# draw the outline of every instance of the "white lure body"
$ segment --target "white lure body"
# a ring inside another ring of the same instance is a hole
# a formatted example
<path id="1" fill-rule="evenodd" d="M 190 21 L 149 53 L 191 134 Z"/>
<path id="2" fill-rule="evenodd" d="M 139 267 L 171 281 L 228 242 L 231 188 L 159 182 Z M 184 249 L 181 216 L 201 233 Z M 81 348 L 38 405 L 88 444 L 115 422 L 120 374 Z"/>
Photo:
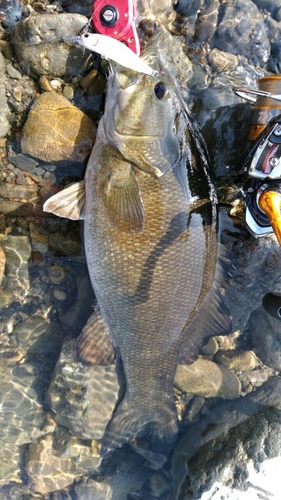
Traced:
<path id="1" fill-rule="evenodd" d="M 147 74 L 152 76 L 156 76 L 156 72 L 144 61 L 123 43 L 115 39 L 105 35 L 93 33 L 86 33 L 79 36 L 79 44 L 92 51 L 96 52 L 106 59 L 109 59 L 125 67 L 137 72 Z"/>

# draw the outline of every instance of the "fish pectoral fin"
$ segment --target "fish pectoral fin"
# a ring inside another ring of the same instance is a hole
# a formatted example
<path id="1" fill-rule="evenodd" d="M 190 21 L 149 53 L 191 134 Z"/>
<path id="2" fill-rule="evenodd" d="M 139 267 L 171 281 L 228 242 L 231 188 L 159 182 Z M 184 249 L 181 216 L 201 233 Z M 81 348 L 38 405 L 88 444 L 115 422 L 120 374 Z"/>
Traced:
<path id="1" fill-rule="evenodd" d="M 114 364 L 115 360 L 115 349 L 110 339 L 108 329 L 104 322 L 104 321 L 99 310 L 93 313 L 88 320 L 77 340 L 77 354 L 82 363 L 92 366 L 97 365 L 105 366 Z"/>
<path id="2" fill-rule="evenodd" d="M 179 364 L 189 364 L 197 359 L 200 347 L 212 336 L 219 335 L 226 335 L 231 332 L 232 322 L 230 314 L 227 307 L 223 301 L 223 298 L 218 289 L 218 285 L 215 281 L 215 283 L 203 301 L 193 319 L 183 332 L 182 337 L 183 338 L 182 345 L 179 356 Z"/>
<path id="3" fill-rule="evenodd" d="M 46 212 L 52 213 L 56 215 L 64 218 L 68 218 L 72 220 L 76 220 L 83 219 L 83 212 L 85 200 L 85 182 L 84 180 L 77 183 L 74 183 L 50 198 L 44 203 L 43 210 Z"/>
<path id="4" fill-rule="evenodd" d="M 127 168 L 120 172 L 113 173 L 110 178 L 107 191 L 106 204 L 112 222 L 122 231 L 130 233 L 138 233 L 144 230 L 144 208 L 138 181 L 131 167 L 128 164 Z"/>

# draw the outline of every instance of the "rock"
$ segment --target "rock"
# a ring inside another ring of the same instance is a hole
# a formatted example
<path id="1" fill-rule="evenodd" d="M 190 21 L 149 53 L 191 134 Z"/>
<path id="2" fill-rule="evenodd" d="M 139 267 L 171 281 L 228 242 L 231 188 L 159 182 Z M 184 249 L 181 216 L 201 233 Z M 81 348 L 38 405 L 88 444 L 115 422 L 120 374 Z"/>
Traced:
<path id="1" fill-rule="evenodd" d="M 6 257 L 4 252 L 1 246 L 0 248 L 0 286 L 1 284 L 4 276 L 6 264 Z"/>
<path id="2" fill-rule="evenodd" d="M 27 362 L 18 365 L 16 361 L 12 362 L 8 357 L 1 356 L 1 372 L 0 395 L 1 404 L 0 419 L 0 437 L 1 441 L 0 456 L 5 456 L 16 450 L 17 446 L 29 443 L 33 440 L 42 435 L 42 430 L 45 423 L 45 416 L 36 391 L 33 386 L 36 380 L 36 370 Z"/>
<path id="3" fill-rule="evenodd" d="M 204 9 L 200 10 L 195 28 L 195 41 L 202 42 L 210 41 L 213 37 L 215 33 L 217 27 L 219 4 L 217 0 L 212 2 L 209 6 Z"/>
<path id="4" fill-rule="evenodd" d="M 182 95 L 186 96 L 189 83 L 193 74 L 193 67 L 191 62 L 184 52 L 180 39 L 172 36 L 167 30 L 160 26 L 150 41 L 149 46 L 151 49 L 156 51 L 156 53 L 160 50 L 162 56 L 165 61 L 173 79 L 178 82 L 179 87 L 180 86 Z"/>
<path id="5" fill-rule="evenodd" d="M 221 286 L 221 291 L 224 297 L 224 302 L 228 309 L 232 317 L 233 331 L 238 331 L 244 328 L 252 312 L 254 311 L 261 305 L 263 297 L 266 293 L 281 289 L 281 260 L 280 247 L 274 235 L 259 239 L 255 239 L 249 235 L 243 227 L 234 223 L 223 209 L 219 214 L 220 240 L 222 244 L 219 247 L 219 255 L 227 272 Z M 252 350 L 260 357 L 256 350 Z"/>
<path id="6" fill-rule="evenodd" d="M 21 79 L 22 75 L 21 74 L 13 65 L 9 63 L 9 64 L 6 65 L 6 70 L 9 76 L 14 79 Z"/>
<path id="7" fill-rule="evenodd" d="M 209 53 L 208 58 L 211 65 L 216 71 L 221 72 L 227 71 L 229 70 L 233 70 L 237 67 L 239 63 L 239 59 L 238 56 L 225 52 L 221 51 L 216 48 L 215 48 Z"/>
<path id="8" fill-rule="evenodd" d="M 37 98 L 30 111 L 22 132 L 21 148 L 22 154 L 28 154 L 47 162 L 66 161 L 79 162 L 83 162 L 90 152 L 94 142 L 96 129 L 94 122 L 85 114 L 73 105 L 63 96 L 49 92 L 45 92 Z"/>
<path id="9" fill-rule="evenodd" d="M 265 312 L 264 308 L 261 305 L 259 308 L 252 312 L 247 325 L 247 329 L 249 330 L 253 350 L 265 365 L 279 371 L 281 370 L 281 321 L 273 317 Z"/>
<path id="10" fill-rule="evenodd" d="M 39 492 L 45 494 L 71 485 L 75 478 L 79 478 L 76 465 L 69 458 L 56 456 L 53 449 L 53 435 L 47 435 L 37 443 L 30 446 L 27 468 L 31 490 L 35 492 Z"/>
<path id="11" fill-rule="evenodd" d="M 8 184 L 2 184 L 4 185 L 0 185 L 0 197 L 7 199 L 21 200 L 30 201 L 37 199 L 37 195 L 38 189 L 36 185 L 35 184 L 29 185 L 14 185 L 12 186 Z"/>
<path id="12" fill-rule="evenodd" d="M 1 52 L 0 53 L 0 107 L 1 111 L 0 118 L 0 138 L 4 137 L 8 134 L 10 130 L 10 126 L 8 118 L 10 111 L 8 106 L 6 94 L 5 89 L 5 60 Z"/>
<path id="13" fill-rule="evenodd" d="M 247 57 L 249 62 L 254 65 L 264 67 L 270 55 L 270 44 L 267 35 L 262 15 L 254 4 L 249 0 L 233 0 L 226 5 L 224 14 L 222 19 L 218 26 L 215 39 L 215 47 L 223 51 L 229 52 L 236 55 L 240 54 Z"/>
<path id="14" fill-rule="evenodd" d="M 54 290 L 54 298 L 60 301 L 64 301 L 65 300 L 67 295 L 65 291 L 57 287 L 55 287 Z"/>
<path id="15" fill-rule="evenodd" d="M 49 274 L 51 282 L 56 285 L 58 285 L 62 284 L 65 279 L 67 271 L 68 270 L 64 268 L 53 264 L 48 269 Z"/>
<path id="16" fill-rule="evenodd" d="M 29 280 L 28 261 L 31 255 L 31 250 L 29 238 L 25 236 L 8 235 L 1 240 L 0 241 L 0 245 L 4 250 L 7 258 L 6 269 L 7 284 L 5 286 L 5 290 L 13 294 L 13 299 L 19 301 L 23 300 L 26 296 L 29 290 L 30 285 Z"/>
<path id="17" fill-rule="evenodd" d="M 41 230 L 40 232 L 40 227 L 30 222 L 29 226 L 30 234 L 33 248 L 37 251 L 43 254 L 47 253 L 48 251 L 48 233 Z"/>
<path id="18" fill-rule="evenodd" d="M 47 319 L 37 316 L 33 316 L 17 324 L 14 329 L 13 336 L 17 341 L 23 353 L 28 351 L 28 355 L 35 354 L 44 354 L 53 355 L 54 360 L 60 348 L 65 334 L 62 330 L 57 322 L 47 320 Z"/>
<path id="19" fill-rule="evenodd" d="M 161 25 L 166 27 L 170 27 L 174 20 L 176 16 L 174 9 L 174 2 L 171 0 L 155 0 L 152 2 L 148 0 L 143 0 L 138 7 L 138 15 L 142 18 L 151 20 Z"/>
<path id="20" fill-rule="evenodd" d="M 26 170 L 36 175 L 37 173 L 36 169 L 39 167 L 39 163 L 32 158 L 26 155 L 21 154 L 17 154 L 10 157 L 10 159 L 11 163 L 21 170 Z"/>
<path id="21" fill-rule="evenodd" d="M 188 469 L 192 499 L 211 498 L 217 500 L 224 498 L 233 500 L 237 498 L 241 499 L 254 498 L 273 498 L 278 497 L 278 472 L 281 458 L 280 447 L 280 410 L 272 408 L 267 408 L 253 416 L 243 423 L 232 429 L 228 435 L 223 434 L 213 441 L 202 447 L 188 462 Z M 262 491 L 262 497 L 256 496 L 257 491 Z"/>
<path id="22" fill-rule="evenodd" d="M 245 372 L 253 369 L 260 365 L 260 361 L 257 358 L 254 352 L 250 351 L 219 351 L 215 356 L 215 361 L 223 365 L 229 369 L 232 370 L 242 371 Z"/>
<path id="23" fill-rule="evenodd" d="M 249 479 L 249 473 L 267 466 L 265 460 L 280 456 L 281 445 L 280 440 L 281 433 L 280 424 L 281 411 L 280 407 L 281 381 L 280 377 L 272 377 L 262 387 L 238 400 L 221 402 L 212 408 L 210 413 L 196 424 L 189 427 L 177 446 L 173 454 L 171 471 L 174 481 L 169 500 L 173 500 L 177 498 L 190 498 L 194 499 L 213 498 L 219 499 L 223 494 L 227 495 L 235 490 L 236 497 L 223 496 L 223 498 L 243 498 L 240 489 L 252 492 L 252 485 Z M 187 465 L 190 479 L 185 478 Z M 188 496 L 187 489 L 192 492 L 192 497 Z M 216 490 L 221 496 L 214 496 Z M 272 494 L 268 494 L 265 498 L 270 498 Z M 272 485 L 267 485 L 269 492 Z M 235 489 L 239 489 L 239 495 Z M 245 496 L 245 500 L 251 496 Z M 212 492 L 208 491 L 213 487 Z M 264 477 L 260 476 L 262 481 Z"/>
<path id="24" fill-rule="evenodd" d="M 62 13 L 58 15 L 45 14 L 38 16 L 32 16 L 16 23 L 12 36 L 12 42 L 19 62 L 24 61 L 35 74 L 40 75 L 50 75 L 54 76 L 73 75 L 79 74 L 84 70 L 90 57 L 89 53 L 85 52 L 82 47 L 64 43 L 62 38 L 67 34 L 78 34 L 86 24 L 88 20 L 87 18 L 78 14 L 72 14 Z"/>
<path id="25" fill-rule="evenodd" d="M 240 383 L 236 375 L 226 368 L 210 361 L 200 358 L 191 365 L 178 365 L 175 380 L 175 387 L 185 392 L 194 394 L 208 398 L 213 397 L 220 397 L 224 399 L 232 399 L 237 398 L 240 394 L 241 388 Z"/>
<path id="26" fill-rule="evenodd" d="M 14 482 L 19 483 L 21 482 L 21 475 L 20 464 L 21 458 L 19 450 L 12 454 L 8 454 L 1 458 L 0 465 L 0 486 L 10 482 Z M 1 497 L 1 488 L 0 490 L 0 499 Z"/>
<path id="27" fill-rule="evenodd" d="M 62 255 L 73 256 L 80 256 L 82 252 L 81 245 L 81 239 L 80 235 L 77 230 L 74 229 L 70 232 L 64 233 L 66 232 L 59 231 L 49 234 L 49 248 L 59 251 Z"/>
<path id="28" fill-rule="evenodd" d="M 217 352 L 219 347 L 216 338 L 212 337 L 211 337 L 206 345 L 202 346 L 200 350 L 202 354 L 207 355 L 213 355 Z"/>
<path id="29" fill-rule="evenodd" d="M 55 413 L 55 419 L 57 423 L 64 426 L 77 436 L 83 439 L 101 439 L 104 433 L 105 428 L 110 418 L 118 398 L 119 386 L 115 365 L 105 366 L 85 367 L 77 360 L 75 348 L 76 340 L 65 340 L 59 360 L 55 368 L 52 381 L 49 388 L 47 397 L 50 408 Z"/>

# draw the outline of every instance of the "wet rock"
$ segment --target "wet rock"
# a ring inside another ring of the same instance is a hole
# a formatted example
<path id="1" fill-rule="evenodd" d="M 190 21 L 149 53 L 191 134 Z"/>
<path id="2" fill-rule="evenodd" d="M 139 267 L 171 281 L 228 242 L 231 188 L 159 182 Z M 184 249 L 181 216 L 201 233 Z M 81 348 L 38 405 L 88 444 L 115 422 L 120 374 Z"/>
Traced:
<path id="1" fill-rule="evenodd" d="M 0 465 L 0 486 L 4 485 L 8 482 L 12 482 L 21 483 L 21 477 L 20 464 L 21 458 L 19 450 L 12 454 L 8 454 L 1 458 Z M 1 488 L 0 490 L 0 499 L 1 497 Z"/>
<path id="2" fill-rule="evenodd" d="M 223 51 L 226 51 L 236 55 L 240 54 L 246 56 L 251 64 L 263 67 L 266 63 L 270 54 L 270 45 L 263 20 L 263 16 L 252 2 L 248 0 L 234 0 L 226 5 L 224 16 L 218 27 L 215 40 L 215 47 Z"/>
<path id="3" fill-rule="evenodd" d="M 72 484 L 73 480 L 80 477 L 74 461 L 67 457 L 62 457 L 58 456 L 57 450 L 54 450 L 54 437 L 50 435 L 45 436 L 35 444 L 30 446 L 28 456 L 27 471 L 29 478 L 30 486 L 33 491 L 43 493 L 43 494 L 64 488 Z"/>
<path id="4" fill-rule="evenodd" d="M 268 379 L 268 378 L 274 374 L 274 372 L 271 368 L 264 367 L 264 368 L 248 371 L 242 372 L 244 373 L 239 374 L 239 379 L 241 382 L 243 387 L 247 387 L 249 384 L 253 387 L 259 387 L 263 385 Z"/>
<path id="5" fill-rule="evenodd" d="M 29 237 L 23 236 L 8 235 L 1 240 L 0 241 L 0 245 L 4 250 L 7 258 L 6 269 L 6 273 L 7 282 L 4 289 L 12 293 L 14 300 L 23 300 L 27 295 L 30 285 L 29 280 L 28 261 L 31 255 L 31 245 L 30 247 Z"/>
<path id="6" fill-rule="evenodd" d="M 12 42 L 19 62 L 24 61 L 35 74 L 40 75 L 50 75 L 54 76 L 73 75 L 81 73 L 87 64 L 90 56 L 81 47 L 63 43 L 63 37 L 67 34 L 78 34 L 88 21 L 85 17 L 78 14 L 69 14 L 63 13 L 58 15 L 53 15 L 45 14 L 38 16 L 32 16 L 17 23 L 13 31 Z"/>
<path id="7" fill-rule="evenodd" d="M 210 498 L 218 500 L 222 498 L 232 499 L 237 498 L 245 499 L 250 498 L 274 498 L 278 492 L 278 470 L 281 462 L 280 443 L 281 427 L 280 423 L 281 411 L 275 408 L 267 408 L 254 415 L 245 422 L 232 429 L 227 435 L 223 433 L 216 439 L 202 447 L 188 462 L 188 478 L 189 488 L 192 492 L 192 499 Z M 187 484 L 182 487 L 182 495 Z M 262 491 L 262 496 L 255 494 Z"/>
<path id="8" fill-rule="evenodd" d="M 51 281 L 53 284 L 58 285 L 62 284 L 65 279 L 67 271 L 68 270 L 64 268 L 57 265 L 51 265 L 48 270 Z"/>
<path id="9" fill-rule="evenodd" d="M 150 41 L 149 46 L 157 52 L 161 49 L 161 54 L 173 78 L 178 84 L 180 86 L 182 95 L 186 96 L 188 92 L 188 86 L 193 74 L 193 67 L 191 62 L 184 52 L 180 39 L 174 37 L 162 26 L 160 26 Z"/>
<path id="10" fill-rule="evenodd" d="M 215 47 L 210 53 L 208 56 L 209 61 L 211 65 L 216 71 L 221 72 L 232 70 L 236 68 L 239 62 L 238 56 L 219 50 Z"/>
<path id="11" fill-rule="evenodd" d="M 37 98 L 30 111 L 26 122 L 23 128 L 21 144 L 22 153 L 27 154 L 47 162 L 62 161 L 83 162 L 89 154 L 95 139 L 96 126 L 90 118 L 77 108 L 70 103 L 65 97 L 50 92 L 46 92 Z"/>
<path id="12" fill-rule="evenodd" d="M 239 380 L 236 375 L 226 368 L 210 361 L 200 358 L 191 365 L 178 365 L 178 366 L 175 378 L 175 387 L 185 392 L 190 393 L 209 398 L 212 397 L 220 397 L 226 399 L 234 399 L 240 395 L 241 388 Z"/>
<path id="13" fill-rule="evenodd" d="M 221 290 L 223 294 L 225 303 L 229 310 L 232 317 L 233 331 L 238 331 L 244 328 L 249 318 L 250 314 L 260 306 L 264 295 L 273 290 L 281 289 L 281 260 L 280 247 L 274 236 L 259 239 L 255 239 L 250 236 L 242 226 L 233 225 L 231 220 L 225 211 L 220 211 L 220 236 L 223 247 L 219 245 L 219 253 L 228 271 L 223 281 Z"/>
<path id="14" fill-rule="evenodd" d="M 265 312 L 264 308 L 261 306 L 251 313 L 247 327 L 249 331 L 253 350 L 262 361 L 266 365 L 275 369 L 276 370 L 281 370 L 281 321 L 273 317 Z"/>
<path id="15" fill-rule="evenodd" d="M 21 154 L 17 154 L 10 157 L 10 159 L 11 163 L 21 170 L 26 170 L 36 175 L 37 175 L 37 170 L 39 166 L 39 163 L 35 160 L 26 155 Z"/>
<path id="16" fill-rule="evenodd" d="M 244 372 L 252 370 L 261 364 L 257 358 L 254 352 L 250 351 L 219 351 L 215 357 L 215 361 L 223 365 L 231 370 L 243 371 Z"/>
<path id="17" fill-rule="evenodd" d="M 213 37 L 215 33 L 217 26 L 218 15 L 219 5 L 218 0 L 211 2 L 210 6 L 197 12 L 199 13 L 195 28 L 195 41 L 199 42 L 203 42 L 210 41 Z"/>
<path id="18" fill-rule="evenodd" d="M 115 451 L 111 460 L 105 460 L 106 467 L 104 473 L 90 478 L 85 477 L 73 487 L 78 499 L 86 500 L 125 499 L 136 500 L 154 500 L 162 497 L 152 495 L 151 490 L 157 494 L 166 490 L 167 486 L 166 478 L 170 479 L 166 471 L 164 471 L 165 477 L 149 468 L 146 460 L 132 451 L 131 447 Z"/>
<path id="19" fill-rule="evenodd" d="M 84 439 L 101 439 L 104 433 L 105 428 L 110 418 L 118 398 L 119 385 L 115 365 L 107 366 L 84 367 L 77 359 L 75 348 L 76 340 L 66 340 L 63 347 L 59 360 L 55 368 L 52 381 L 48 391 L 48 399 L 51 410 L 54 412 L 57 423 L 66 427 L 77 436 Z"/>
<path id="20" fill-rule="evenodd" d="M 81 238 L 76 226 L 72 231 L 66 233 L 62 231 L 58 231 L 50 234 L 49 237 L 49 247 L 61 253 L 62 255 L 73 256 L 81 255 L 82 252 L 81 247 Z"/>
<path id="21" fill-rule="evenodd" d="M 1 442 L 0 455 L 4 456 L 8 455 L 19 446 L 23 444 L 28 443 L 42 435 L 42 431 L 45 421 L 45 416 L 36 391 L 33 387 L 36 377 L 36 370 L 27 362 L 17 365 L 16 361 L 13 364 L 9 358 L 2 357 L 1 362 L 1 372 L 0 395 L 1 404 L 0 417 L 0 436 Z"/>
<path id="22" fill-rule="evenodd" d="M 65 335 L 58 323 L 50 321 L 39 316 L 33 316 L 17 324 L 14 329 L 13 334 L 23 352 L 28 352 L 30 354 L 53 354 L 54 357 L 60 348 L 63 339 Z"/>
<path id="23" fill-rule="evenodd" d="M 42 228 L 40 231 L 40 226 L 38 229 L 38 226 L 30 222 L 29 226 L 30 234 L 33 248 L 37 251 L 43 254 L 47 253 L 48 249 L 48 233 L 43 231 Z"/>
<path id="24" fill-rule="evenodd" d="M 144 0 L 141 2 L 139 2 L 137 10 L 140 17 L 146 19 L 154 21 L 161 25 L 169 28 L 174 20 L 176 16 L 174 9 L 174 2 L 171 0 L 155 0 L 152 2 L 148 0 Z"/>
<path id="25" fill-rule="evenodd" d="M 238 400 L 222 402 L 213 407 L 210 413 L 196 424 L 190 427 L 178 444 L 173 454 L 171 472 L 174 479 L 173 488 L 168 500 L 179 498 L 191 498 L 187 496 L 188 487 L 192 492 L 192 499 L 203 498 L 203 493 L 216 486 L 218 493 L 228 493 L 236 488 L 251 491 L 251 481 L 247 482 L 250 471 L 262 469 L 264 460 L 270 459 L 280 455 L 281 444 L 280 439 L 280 410 L 281 378 L 273 377 L 266 382 L 262 387 Z M 186 476 L 186 467 L 187 463 L 190 476 L 190 480 Z M 215 490 L 213 488 L 211 498 L 220 498 L 214 496 Z M 205 498 L 210 498 L 210 492 L 207 493 Z M 240 490 L 238 497 L 243 498 Z"/>

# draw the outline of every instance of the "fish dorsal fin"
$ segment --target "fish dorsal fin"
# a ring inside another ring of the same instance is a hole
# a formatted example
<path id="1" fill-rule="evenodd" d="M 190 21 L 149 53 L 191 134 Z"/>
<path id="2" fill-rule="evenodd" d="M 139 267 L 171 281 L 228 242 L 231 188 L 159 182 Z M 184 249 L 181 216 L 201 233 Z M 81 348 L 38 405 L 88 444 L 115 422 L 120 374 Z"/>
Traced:
<path id="1" fill-rule="evenodd" d="M 138 181 L 130 165 L 125 166 L 123 161 L 122 169 L 115 171 L 111 174 L 107 190 L 106 203 L 107 208 L 112 221 L 120 230 L 130 233 L 138 233 L 142 231 L 144 227 L 144 208 Z"/>
<path id="2" fill-rule="evenodd" d="M 104 322 L 99 310 L 93 313 L 88 320 L 77 340 L 77 353 L 78 357 L 84 364 L 92 366 L 97 365 L 107 366 L 113 364 L 115 361 L 115 350 L 109 336 L 108 329 Z"/>
<path id="3" fill-rule="evenodd" d="M 85 180 L 78 182 L 71 185 L 66 188 L 50 198 L 44 203 L 43 210 L 46 212 L 52 213 L 56 215 L 64 218 L 68 218 L 72 220 L 76 220 L 83 219 L 83 212 L 85 200 Z"/>

